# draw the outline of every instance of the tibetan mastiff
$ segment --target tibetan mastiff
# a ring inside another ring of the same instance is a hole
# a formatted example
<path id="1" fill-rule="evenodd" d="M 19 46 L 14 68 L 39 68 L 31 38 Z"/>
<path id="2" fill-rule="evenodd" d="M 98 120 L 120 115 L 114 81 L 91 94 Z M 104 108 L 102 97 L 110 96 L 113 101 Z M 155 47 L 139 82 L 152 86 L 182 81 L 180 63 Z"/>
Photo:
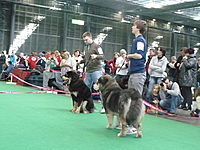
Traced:
<path id="1" fill-rule="evenodd" d="M 134 89 L 121 89 L 117 82 L 109 75 L 105 75 L 101 77 L 100 77 L 97 82 L 98 83 L 94 84 L 94 89 L 99 91 L 101 97 L 103 101 L 103 105 L 105 109 L 106 115 L 108 120 L 108 124 L 106 128 L 112 128 L 113 120 L 114 116 L 116 115 L 117 117 L 116 126 L 120 126 L 120 122 L 122 125 L 122 129 L 120 133 L 118 135 L 119 137 L 126 136 L 127 132 L 127 125 L 133 125 L 137 128 L 137 132 L 136 137 L 141 138 L 142 136 L 142 120 L 144 116 L 145 112 L 145 105 L 143 104 L 142 97 L 139 93 L 139 92 Z"/>
<path id="2" fill-rule="evenodd" d="M 92 100 L 91 99 L 91 92 L 89 88 L 88 88 L 84 82 L 80 77 L 75 71 L 68 71 L 67 73 L 62 76 L 63 81 L 63 85 L 67 85 L 72 98 L 73 104 L 73 109 L 69 110 L 74 113 L 78 113 L 82 112 L 86 114 L 87 113 L 91 113 L 94 108 L 94 104 Z"/>

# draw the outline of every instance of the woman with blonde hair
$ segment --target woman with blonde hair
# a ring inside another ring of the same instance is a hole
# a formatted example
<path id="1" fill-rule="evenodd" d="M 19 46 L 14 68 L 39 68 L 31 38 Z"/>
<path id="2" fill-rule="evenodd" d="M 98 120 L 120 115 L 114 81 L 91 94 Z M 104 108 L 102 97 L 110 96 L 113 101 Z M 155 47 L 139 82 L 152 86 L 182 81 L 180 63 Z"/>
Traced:
<path id="1" fill-rule="evenodd" d="M 63 59 L 61 61 L 60 65 L 61 71 L 61 75 L 63 75 L 67 72 L 69 71 L 76 70 L 76 63 L 74 59 L 70 57 L 70 53 L 68 52 L 64 52 L 63 55 Z"/>
<path id="2" fill-rule="evenodd" d="M 59 66 L 61 62 L 62 58 L 59 51 L 57 49 L 55 52 L 55 56 L 57 59 L 59 64 L 57 65 Z"/>

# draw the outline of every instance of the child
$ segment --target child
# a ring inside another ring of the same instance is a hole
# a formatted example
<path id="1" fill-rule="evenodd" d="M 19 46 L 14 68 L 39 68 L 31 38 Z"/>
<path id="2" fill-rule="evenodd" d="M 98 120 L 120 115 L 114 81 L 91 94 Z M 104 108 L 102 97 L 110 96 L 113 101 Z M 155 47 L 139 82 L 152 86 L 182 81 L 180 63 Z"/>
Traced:
<path id="1" fill-rule="evenodd" d="M 148 102 L 154 106 L 160 109 L 162 108 L 159 106 L 160 99 L 161 101 L 159 94 L 160 89 L 160 85 L 159 84 L 155 84 L 153 87 L 152 93 L 151 94 L 147 100 L 147 102 Z M 152 108 L 148 107 L 147 106 L 146 113 L 151 114 L 156 114 L 158 111 Z M 161 114 L 160 111 L 159 114 Z"/>
<path id="2" fill-rule="evenodd" d="M 196 91 L 196 100 L 197 106 L 196 110 L 193 111 L 189 114 L 193 117 L 200 117 L 200 86 L 199 86 Z"/>

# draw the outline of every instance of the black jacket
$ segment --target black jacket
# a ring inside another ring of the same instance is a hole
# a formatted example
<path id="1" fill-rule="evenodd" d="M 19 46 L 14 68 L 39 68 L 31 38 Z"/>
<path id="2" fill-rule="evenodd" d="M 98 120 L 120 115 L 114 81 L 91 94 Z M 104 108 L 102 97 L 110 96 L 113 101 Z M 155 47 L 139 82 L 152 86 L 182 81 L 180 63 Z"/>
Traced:
<path id="1" fill-rule="evenodd" d="M 196 56 L 194 54 L 190 54 L 192 55 L 189 55 L 187 59 L 183 59 L 182 62 L 182 63 L 179 68 L 180 71 L 179 76 L 179 85 L 182 86 L 191 87 L 195 87 L 196 85 L 196 74 L 197 70 L 196 72 L 197 67 Z"/>
<path id="2" fill-rule="evenodd" d="M 1 55 L 0 58 L 0 64 L 2 64 L 6 63 L 6 59 L 5 55 Z"/>

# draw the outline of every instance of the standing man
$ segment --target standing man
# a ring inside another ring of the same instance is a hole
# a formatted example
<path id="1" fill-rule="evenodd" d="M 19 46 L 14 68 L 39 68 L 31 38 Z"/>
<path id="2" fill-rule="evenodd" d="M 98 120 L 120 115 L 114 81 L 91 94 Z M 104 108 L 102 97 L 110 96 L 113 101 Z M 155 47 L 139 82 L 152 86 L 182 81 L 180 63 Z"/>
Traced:
<path id="1" fill-rule="evenodd" d="M 0 75 L 2 73 L 5 68 L 4 69 L 4 65 L 6 62 L 6 57 L 3 51 L 2 51 L 0 55 Z"/>
<path id="2" fill-rule="evenodd" d="M 147 46 L 146 41 L 143 36 L 143 35 L 147 29 L 147 24 L 145 21 L 141 20 L 136 20 L 133 25 L 132 28 L 132 33 L 135 34 L 135 39 L 132 44 L 131 52 L 127 56 L 130 60 L 129 73 L 130 75 L 128 83 L 128 88 L 133 88 L 139 92 L 142 96 L 143 88 L 146 78 L 146 71 L 145 64 L 146 60 Z M 127 134 L 134 134 L 138 131 L 132 126 L 128 126 L 127 130 Z"/>
<path id="3" fill-rule="evenodd" d="M 126 57 L 130 59 L 130 69 L 129 71 L 130 75 L 128 83 L 128 88 L 132 88 L 136 89 L 142 96 L 143 88 L 146 78 L 146 71 L 145 66 L 147 49 L 147 45 L 146 41 L 143 36 L 143 35 L 147 29 L 147 24 L 145 21 L 141 20 L 136 20 L 138 21 L 135 21 L 132 27 L 132 33 L 135 34 L 135 39 L 133 42 L 130 54 L 126 55 L 128 56 Z"/>
<path id="4" fill-rule="evenodd" d="M 83 40 L 86 45 L 84 48 L 84 52 L 85 58 L 79 63 L 85 63 L 86 73 L 85 72 L 85 77 L 84 81 L 87 86 L 92 90 L 93 83 L 96 83 L 98 79 L 102 76 L 102 66 L 101 62 L 103 61 L 104 57 L 102 47 L 95 43 L 94 42 L 92 38 L 92 34 L 89 32 L 85 32 L 82 36 Z"/>

